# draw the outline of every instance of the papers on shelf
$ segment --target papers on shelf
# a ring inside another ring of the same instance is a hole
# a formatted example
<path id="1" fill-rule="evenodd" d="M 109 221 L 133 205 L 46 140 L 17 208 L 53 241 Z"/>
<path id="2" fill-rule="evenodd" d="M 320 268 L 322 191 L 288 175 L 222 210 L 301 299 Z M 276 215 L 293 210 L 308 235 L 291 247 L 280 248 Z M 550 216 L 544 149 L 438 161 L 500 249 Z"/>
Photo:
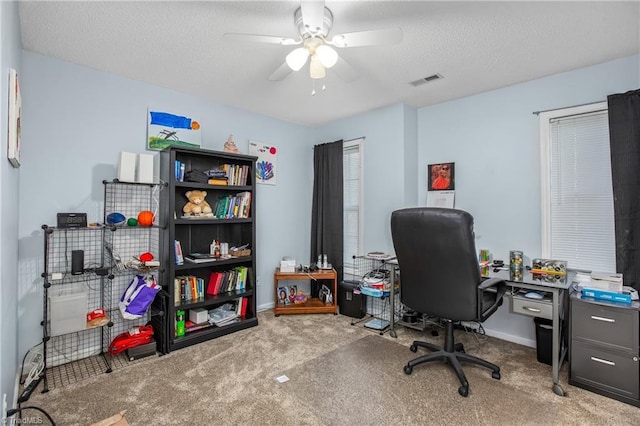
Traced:
<path id="1" fill-rule="evenodd" d="M 455 191 L 427 191 L 427 207 L 431 207 L 454 208 L 454 199 Z"/>

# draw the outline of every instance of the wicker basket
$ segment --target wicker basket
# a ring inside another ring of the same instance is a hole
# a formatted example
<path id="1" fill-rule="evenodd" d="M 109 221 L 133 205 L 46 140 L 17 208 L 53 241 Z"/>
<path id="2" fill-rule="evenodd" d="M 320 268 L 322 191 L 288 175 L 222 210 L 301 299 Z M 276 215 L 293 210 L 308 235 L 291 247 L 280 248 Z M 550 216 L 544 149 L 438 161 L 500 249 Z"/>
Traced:
<path id="1" fill-rule="evenodd" d="M 250 256 L 251 254 L 251 249 L 235 250 L 231 249 L 230 248 L 229 253 L 231 256 L 240 257 Z"/>

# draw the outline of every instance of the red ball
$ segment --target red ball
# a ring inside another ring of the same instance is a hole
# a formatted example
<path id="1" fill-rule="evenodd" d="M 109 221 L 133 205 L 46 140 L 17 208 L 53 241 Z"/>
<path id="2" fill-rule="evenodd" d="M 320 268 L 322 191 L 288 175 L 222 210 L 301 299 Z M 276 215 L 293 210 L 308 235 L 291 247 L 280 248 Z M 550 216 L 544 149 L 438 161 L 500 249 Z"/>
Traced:
<path id="1" fill-rule="evenodd" d="M 150 211 L 141 211 L 137 217 L 138 223 L 141 226 L 152 226 L 153 224 L 154 218 L 154 214 Z"/>
<path id="2" fill-rule="evenodd" d="M 149 252 L 143 252 L 139 257 L 140 261 L 144 261 L 144 262 L 148 261 L 152 261 L 154 258 L 153 254 Z"/>

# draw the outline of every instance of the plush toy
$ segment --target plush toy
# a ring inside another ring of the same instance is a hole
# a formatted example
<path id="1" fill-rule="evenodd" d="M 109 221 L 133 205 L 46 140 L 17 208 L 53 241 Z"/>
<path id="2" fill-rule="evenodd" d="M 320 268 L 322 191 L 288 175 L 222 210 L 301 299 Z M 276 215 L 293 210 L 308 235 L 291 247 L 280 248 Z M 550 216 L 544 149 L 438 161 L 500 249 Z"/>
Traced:
<path id="1" fill-rule="evenodd" d="M 193 214 L 193 215 L 208 214 L 212 213 L 212 210 L 205 198 L 207 194 L 207 191 L 194 190 L 186 192 L 186 196 L 189 201 L 185 205 L 183 208 L 183 212 Z"/>

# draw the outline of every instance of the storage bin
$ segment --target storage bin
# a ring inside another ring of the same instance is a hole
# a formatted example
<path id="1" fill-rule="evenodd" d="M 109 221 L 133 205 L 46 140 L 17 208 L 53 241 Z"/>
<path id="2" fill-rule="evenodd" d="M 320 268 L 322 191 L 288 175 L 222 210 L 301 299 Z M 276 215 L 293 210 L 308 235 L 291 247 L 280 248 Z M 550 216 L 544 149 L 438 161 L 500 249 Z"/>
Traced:
<path id="1" fill-rule="evenodd" d="M 544 319 L 546 318 L 535 317 L 534 320 L 536 331 L 536 339 L 537 361 L 548 365 L 552 365 L 552 349 L 553 331 L 552 320 Z"/>
<path id="2" fill-rule="evenodd" d="M 354 291 L 359 285 L 359 281 L 349 281 L 348 280 L 340 282 L 339 287 L 338 302 L 340 314 L 355 318 L 363 318 L 366 313 L 366 297 L 363 295 L 354 293 Z"/>
<path id="3" fill-rule="evenodd" d="M 79 284 L 59 285 L 54 285 L 48 289 L 49 302 L 50 336 L 56 336 L 86 329 L 86 315 L 88 311 L 88 294 L 86 286 L 80 283 Z"/>

